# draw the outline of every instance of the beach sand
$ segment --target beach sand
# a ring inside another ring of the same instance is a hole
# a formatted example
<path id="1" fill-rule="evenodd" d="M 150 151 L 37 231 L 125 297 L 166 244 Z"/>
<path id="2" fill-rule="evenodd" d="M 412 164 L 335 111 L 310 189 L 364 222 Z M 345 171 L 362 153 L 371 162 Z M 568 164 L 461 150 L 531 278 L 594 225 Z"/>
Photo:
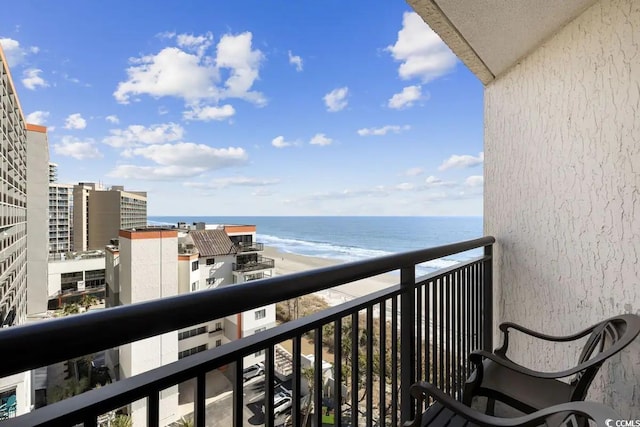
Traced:
<path id="1" fill-rule="evenodd" d="M 336 287 L 328 290 L 325 290 L 315 293 L 325 299 L 329 305 L 334 306 L 353 299 L 385 288 L 399 283 L 399 276 L 392 273 L 387 273 Z M 340 264 L 344 261 L 294 254 L 280 251 L 276 248 L 265 246 L 263 255 L 275 260 L 275 275 L 282 275 L 294 273 Z"/>

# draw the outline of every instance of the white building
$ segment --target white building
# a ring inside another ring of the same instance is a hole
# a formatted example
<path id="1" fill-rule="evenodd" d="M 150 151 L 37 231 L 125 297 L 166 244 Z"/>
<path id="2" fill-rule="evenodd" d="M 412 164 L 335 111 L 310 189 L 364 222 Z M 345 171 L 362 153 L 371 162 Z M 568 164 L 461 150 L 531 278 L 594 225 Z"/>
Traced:
<path id="1" fill-rule="evenodd" d="M 67 303 L 80 301 L 83 295 L 88 294 L 100 299 L 104 299 L 105 289 L 105 251 L 68 252 L 61 254 L 50 255 L 48 265 L 47 295 L 49 300 L 48 309 L 56 309 Z"/>
<path id="2" fill-rule="evenodd" d="M 0 250 L 0 327 L 9 327 L 26 323 L 28 315 L 46 310 L 47 201 L 48 163 L 48 145 L 45 127 L 26 124 L 4 52 L 0 46 L 0 160 Z M 24 372 L 0 379 L 0 418 L 16 416 L 28 412 L 32 406 L 31 372 Z M 31 276 L 27 277 L 27 263 L 31 269 Z"/>
<path id="3" fill-rule="evenodd" d="M 206 226 L 202 224 L 196 229 L 164 229 L 153 227 L 120 231 L 118 244 L 106 246 L 105 272 L 106 284 L 106 307 L 129 304 L 217 287 L 238 285 L 249 280 L 249 273 L 255 277 L 271 277 L 274 262 L 258 256 L 257 251 L 262 246 L 255 243 L 256 226 Z M 116 379 L 129 377 L 153 368 L 264 330 L 275 325 L 275 304 L 254 310 L 192 326 L 171 334 L 167 334 L 120 347 L 119 354 L 108 354 L 108 363 L 113 369 L 113 374 Z M 161 406 L 165 412 L 160 416 L 168 422 L 177 416 L 177 389 L 163 394 Z M 245 367 L 265 359 L 261 351 L 244 359 Z M 135 414 L 140 408 L 134 406 L 132 410 Z"/>
<path id="4" fill-rule="evenodd" d="M 69 184 L 56 183 L 57 173 L 57 165 L 53 163 L 49 163 L 49 253 L 51 254 L 67 252 L 73 250 L 73 185 Z"/>

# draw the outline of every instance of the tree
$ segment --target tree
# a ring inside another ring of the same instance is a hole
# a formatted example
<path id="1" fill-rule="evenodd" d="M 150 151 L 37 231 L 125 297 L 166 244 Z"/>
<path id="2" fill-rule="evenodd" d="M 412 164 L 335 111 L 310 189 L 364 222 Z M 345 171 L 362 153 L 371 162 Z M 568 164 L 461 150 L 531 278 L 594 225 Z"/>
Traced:
<path id="1" fill-rule="evenodd" d="M 133 427 L 133 422 L 131 417 L 127 415 L 124 415 L 120 414 L 115 417 L 110 423 L 110 427 Z"/>
<path id="2" fill-rule="evenodd" d="M 86 312 L 92 305 L 96 305 L 98 302 L 97 298 L 93 295 L 85 294 L 82 298 L 80 303 L 82 307 L 84 307 Z"/>
<path id="3" fill-rule="evenodd" d="M 62 317 L 74 314 L 78 314 L 80 311 L 80 309 L 79 305 L 75 303 L 70 303 L 72 304 L 64 304 L 60 310 L 59 310 L 57 315 Z"/>
<path id="4" fill-rule="evenodd" d="M 315 385 L 314 381 L 315 371 L 312 365 L 302 369 L 301 374 L 302 378 L 307 381 L 308 385 L 309 393 L 307 396 L 306 406 L 304 411 L 305 415 L 304 421 L 302 425 L 307 426 L 308 420 L 311 410 L 311 406 L 313 402 L 314 398 L 314 391 Z"/>

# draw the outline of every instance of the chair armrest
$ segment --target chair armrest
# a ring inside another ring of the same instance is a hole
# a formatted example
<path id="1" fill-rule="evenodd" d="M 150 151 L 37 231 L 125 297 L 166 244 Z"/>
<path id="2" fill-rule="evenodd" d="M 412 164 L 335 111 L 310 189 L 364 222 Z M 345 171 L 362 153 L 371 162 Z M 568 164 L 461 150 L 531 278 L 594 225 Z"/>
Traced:
<path id="1" fill-rule="evenodd" d="M 554 336 L 534 331 L 512 322 L 505 322 L 499 325 L 499 329 L 504 333 L 508 333 L 508 329 L 512 328 L 531 336 L 548 341 L 559 342 L 566 342 L 575 340 L 583 337 L 589 334 L 596 328 L 592 326 L 584 330 L 571 335 L 563 336 Z"/>
<path id="2" fill-rule="evenodd" d="M 556 379 L 568 377 L 591 367 L 598 363 L 598 360 L 593 359 L 566 370 L 554 372 L 542 372 L 533 370 L 522 366 L 500 356 L 483 350 L 476 350 L 471 353 L 469 357 L 470 361 L 482 372 L 483 368 L 479 368 L 482 366 L 483 359 L 488 359 L 502 366 L 522 374 L 537 378 L 546 379 Z M 483 380 L 480 376 L 479 381 Z"/>
<path id="3" fill-rule="evenodd" d="M 596 422 L 598 426 L 606 426 L 606 420 L 621 418 L 613 410 L 603 405 L 591 402 L 571 402 L 553 406 L 524 416 L 513 418 L 500 418 L 481 413 L 459 402 L 427 382 L 419 382 L 411 386 L 410 391 L 415 398 L 422 402 L 426 396 L 431 396 L 445 407 L 469 421 L 479 426 L 486 427 L 521 427 L 538 426 L 552 415 L 564 412 L 585 417 Z M 405 423 L 403 427 L 419 427 L 421 422 L 421 414 L 418 414 L 414 420 Z"/>
<path id="4" fill-rule="evenodd" d="M 574 334 L 566 336 L 554 336 L 534 331 L 512 322 L 504 322 L 499 325 L 499 329 L 502 333 L 503 336 L 502 345 L 494 350 L 495 353 L 505 358 L 509 343 L 509 329 L 513 329 L 533 337 L 547 341 L 556 342 L 565 342 L 577 340 L 593 332 L 596 326 L 593 326 Z"/>

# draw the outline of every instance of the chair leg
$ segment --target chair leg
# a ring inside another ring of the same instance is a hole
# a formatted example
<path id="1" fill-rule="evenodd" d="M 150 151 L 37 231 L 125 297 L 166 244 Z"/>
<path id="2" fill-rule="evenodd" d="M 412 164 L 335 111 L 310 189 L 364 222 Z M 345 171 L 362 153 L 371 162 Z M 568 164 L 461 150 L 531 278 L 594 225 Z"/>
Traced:
<path id="1" fill-rule="evenodd" d="M 495 399 L 491 398 L 488 397 L 487 400 L 486 408 L 486 412 L 484 412 L 488 415 L 492 415 L 493 416 L 495 412 Z"/>
<path id="2" fill-rule="evenodd" d="M 462 401 L 466 406 L 471 407 L 473 396 L 473 386 L 471 383 L 467 382 L 468 383 L 465 383 L 463 392 Z"/>

